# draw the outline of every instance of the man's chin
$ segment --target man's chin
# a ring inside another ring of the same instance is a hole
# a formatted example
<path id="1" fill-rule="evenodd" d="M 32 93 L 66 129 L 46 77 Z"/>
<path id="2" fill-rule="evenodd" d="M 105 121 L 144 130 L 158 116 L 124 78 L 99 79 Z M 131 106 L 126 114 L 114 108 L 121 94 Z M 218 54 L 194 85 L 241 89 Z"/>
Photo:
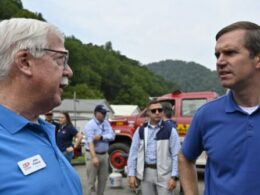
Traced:
<path id="1" fill-rule="evenodd" d="M 231 82 L 225 81 L 221 81 L 220 83 L 223 88 L 231 88 L 233 86 Z"/>
<path id="2" fill-rule="evenodd" d="M 162 118 L 159 118 L 155 120 L 157 121 L 155 122 L 159 123 L 161 119 Z"/>
<path id="3" fill-rule="evenodd" d="M 57 98 L 56 96 L 53 102 L 53 108 L 58 106 L 61 105 L 62 101 L 61 97 L 59 95 Z"/>

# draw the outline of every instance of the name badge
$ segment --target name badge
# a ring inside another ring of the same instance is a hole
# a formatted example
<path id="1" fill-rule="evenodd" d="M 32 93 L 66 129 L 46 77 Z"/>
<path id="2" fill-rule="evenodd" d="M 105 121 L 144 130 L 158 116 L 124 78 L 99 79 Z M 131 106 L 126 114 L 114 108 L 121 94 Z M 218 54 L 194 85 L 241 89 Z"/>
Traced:
<path id="1" fill-rule="evenodd" d="M 45 166 L 46 168 L 46 165 L 42 158 L 39 154 L 36 155 L 31 157 L 24 160 L 20 161 L 17 163 L 19 167 L 23 173 L 24 175 L 28 175 L 39 170 L 44 168 Z"/>

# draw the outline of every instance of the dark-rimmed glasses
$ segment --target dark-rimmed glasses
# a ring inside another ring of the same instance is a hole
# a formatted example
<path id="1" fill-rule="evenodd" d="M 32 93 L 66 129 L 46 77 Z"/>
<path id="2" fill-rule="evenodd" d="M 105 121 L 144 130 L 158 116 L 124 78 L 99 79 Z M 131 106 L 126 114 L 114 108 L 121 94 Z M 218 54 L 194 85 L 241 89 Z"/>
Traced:
<path id="1" fill-rule="evenodd" d="M 43 51 L 52 52 L 56 53 L 63 54 L 63 55 L 59 57 L 59 58 L 55 60 L 56 62 L 59 66 L 63 66 L 64 69 L 68 66 L 69 52 L 68 50 L 60 51 L 62 50 L 57 50 L 46 48 L 35 48 L 34 50 L 37 51 Z M 33 50 L 34 49 L 27 49 L 29 50 Z"/>
<path id="2" fill-rule="evenodd" d="M 47 48 L 42 48 L 43 51 L 53 52 L 61 54 L 63 54 L 62 58 L 58 58 L 61 59 L 62 59 L 63 62 L 56 61 L 58 65 L 63 65 L 64 69 L 68 66 L 69 52 L 70 51 L 65 51 L 55 50 Z"/>

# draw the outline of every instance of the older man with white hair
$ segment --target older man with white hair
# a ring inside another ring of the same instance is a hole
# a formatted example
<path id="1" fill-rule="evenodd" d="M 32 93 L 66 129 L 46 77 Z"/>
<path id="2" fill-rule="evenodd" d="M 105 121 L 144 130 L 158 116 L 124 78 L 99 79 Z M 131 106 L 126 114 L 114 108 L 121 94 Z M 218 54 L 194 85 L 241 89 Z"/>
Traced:
<path id="1" fill-rule="evenodd" d="M 55 141 L 54 126 L 39 118 L 39 115 L 45 113 L 61 103 L 61 97 L 64 87 L 68 84 L 68 80 L 73 74 L 67 63 L 68 57 L 68 52 L 64 47 L 64 36 L 57 28 L 47 23 L 32 19 L 13 19 L 0 21 L 0 131 L 0 157 L 1 161 L 0 172 L 0 194 L 33 195 L 78 195 L 82 194 L 80 180 L 75 171 L 63 156 L 57 147 Z"/>

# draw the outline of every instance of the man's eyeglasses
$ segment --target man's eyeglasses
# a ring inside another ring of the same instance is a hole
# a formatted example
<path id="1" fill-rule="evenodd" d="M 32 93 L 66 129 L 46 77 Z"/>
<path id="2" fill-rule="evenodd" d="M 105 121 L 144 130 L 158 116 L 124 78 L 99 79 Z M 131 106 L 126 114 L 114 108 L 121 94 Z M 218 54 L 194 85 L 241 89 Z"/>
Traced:
<path id="1" fill-rule="evenodd" d="M 155 114 L 158 110 L 158 113 L 162 113 L 163 109 L 161 108 L 158 108 L 154 109 L 150 109 L 151 113 Z"/>
<path id="2" fill-rule="evenodd" d="M 70 52 L 66 50 L 64 51 L 57 50 L 46 48 L 36 48 L 35 51 L 45 51 L 52 52 L 60 54 L 61 54 L 63 55 L 59 57 L 55 60 L 56 62 L 59 66 L 63 66 L 64 70 L 68 65 L 69 53 Z M 31 50 L 33 49 L 28 49 Z"/>
<path id="3" fill-rule="evenodd" d="M 59 57 L 57 61 L 56 59 L 57 64 L 61 66 L 63 65 L 64 69 L 68 66 L 69 52 L 67 51 L 53 50 L 54 49 L 43 48 L 42 50 L 56 53 L 63 54 L 60 58 Z"/>

